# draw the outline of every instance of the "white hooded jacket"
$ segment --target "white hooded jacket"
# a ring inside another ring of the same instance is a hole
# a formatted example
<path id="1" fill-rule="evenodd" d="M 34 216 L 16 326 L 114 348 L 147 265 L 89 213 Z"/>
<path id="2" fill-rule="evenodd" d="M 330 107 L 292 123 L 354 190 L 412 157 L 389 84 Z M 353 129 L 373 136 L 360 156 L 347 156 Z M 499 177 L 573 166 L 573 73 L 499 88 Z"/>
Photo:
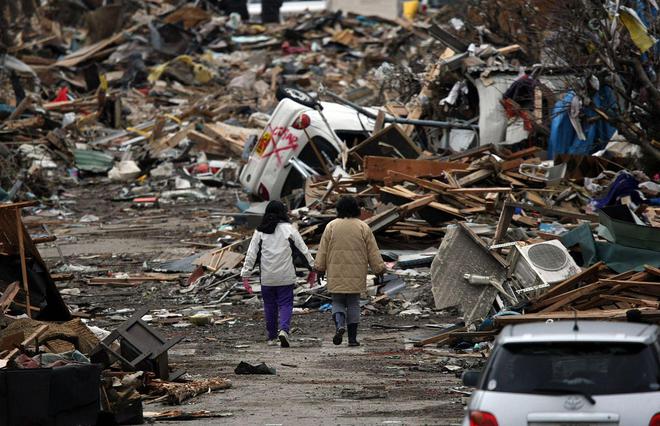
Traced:
<path id="1" fill-rule="evenodd" d="M 261 285 L 268 286 L 282 286 L 295 284 L 296 280 L 294 261 L 294 252 L 299 252 L 307 263 L 307 267 L 311 270 L 314 261 L 300 234 L 290 223 L 283 222 L 278 224 L 273 234 L 268 234 L 255 230 L 249 246 L 241 273 L 242 278 L 250 275 L 255 266 L 260 266 Z"/>

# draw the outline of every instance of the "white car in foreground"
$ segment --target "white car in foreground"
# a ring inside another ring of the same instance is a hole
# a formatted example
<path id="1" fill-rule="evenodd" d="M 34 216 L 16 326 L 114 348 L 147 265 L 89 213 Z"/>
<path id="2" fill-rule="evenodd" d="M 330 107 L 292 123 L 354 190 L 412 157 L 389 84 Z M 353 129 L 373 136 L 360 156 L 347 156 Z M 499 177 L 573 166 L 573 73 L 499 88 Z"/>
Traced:
<path id="1" fill-rule="evenodd" d="M 463 377 L 464 384 L 477 387 L 468 405 L 463 426 L 660 426 L 660 346 L 658 341 L 659 329 L 656 325 L 591 321 L 562 321 L 551 323 L 531 323 L 505 327 L 496 340 L 494 349 L 483 373 L 472 371 L 466 372 Z"/>

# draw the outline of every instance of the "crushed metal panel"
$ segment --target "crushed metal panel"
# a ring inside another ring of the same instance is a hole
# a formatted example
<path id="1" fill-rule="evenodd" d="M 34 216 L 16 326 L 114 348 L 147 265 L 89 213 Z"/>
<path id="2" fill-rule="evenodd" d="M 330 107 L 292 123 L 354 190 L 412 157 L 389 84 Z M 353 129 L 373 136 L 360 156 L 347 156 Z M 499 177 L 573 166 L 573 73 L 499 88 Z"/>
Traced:
<path id="1" fill-rule="evenodd" d="M 499 144 L 505 140 L 508 122 L 504 109 L 500 102 L 502 95 L 516 79 L 516 76 L 502 75 L 490 76 L 489 84 L 484 84 L 484 80 L 479 78 L 472 80 L 479 94 L 479 142 L 480 146 L 491 144 Z"/>
<path id="2" fill-rule="evenodd" d="M 499 260 L 477 241 L 478 237 L 470 232 L 469 228 L 458 225 L 449 227 L 431 267 L 432 291 L 437 309 L 444 309 L 457 306 L 464 315 L 466 325 L 483 318 L 488 314 L 497 294 L 497 290 L 492 286 L 480 286 L 469 284 L 464 277 L 466 273 L 491 277 L 498 281 L 503 281 L 506 276 L 506 270 L 501 259 Z"/>

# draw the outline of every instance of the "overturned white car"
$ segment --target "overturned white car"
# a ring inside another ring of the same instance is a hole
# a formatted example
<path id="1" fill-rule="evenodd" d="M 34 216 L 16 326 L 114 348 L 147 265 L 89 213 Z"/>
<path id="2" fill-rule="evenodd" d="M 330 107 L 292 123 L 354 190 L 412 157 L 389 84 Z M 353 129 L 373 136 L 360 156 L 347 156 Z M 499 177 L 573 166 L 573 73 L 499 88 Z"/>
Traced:
<path id="1" fill-rule="evenodd" d="M 302 187 L 306 178 L 315 175 L 322 175 L 334 168 L 335 161 L 342 150 L 367 138 L 374 128 L 374 120 L 352 108 L 335 103 L 322 102 L 318 103 L 303 92 L 287 89 L 285 96 L 277 106 L 261 136 L 254 145 L 247 148 L 251 151 L 240 175 L 240 182 L 246 192 L 262 200 L 278 200 L 291 194 L 293 190 Z"/>

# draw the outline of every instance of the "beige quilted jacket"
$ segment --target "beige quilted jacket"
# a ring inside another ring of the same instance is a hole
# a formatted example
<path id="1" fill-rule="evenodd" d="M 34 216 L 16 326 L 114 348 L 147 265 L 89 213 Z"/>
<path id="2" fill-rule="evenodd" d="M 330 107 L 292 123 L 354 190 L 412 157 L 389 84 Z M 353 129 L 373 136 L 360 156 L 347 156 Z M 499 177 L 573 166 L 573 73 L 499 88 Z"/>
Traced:
<path id="1" fill-rule="evenodd" d="M 346 293 L 351 294 L 362 293 L 366 291 L 366 277 L 369 266 L 374 274 L 385 273 L 385 265 L 380 254 L 374 235 L 368 225 L 359 219 L 355 218 L 345 218 L 332 220 L 327 226 L 322 237 L 315 260 L 315 270 L 325 272 L 328 282 L 328 292 L 333 293 Z"/>

